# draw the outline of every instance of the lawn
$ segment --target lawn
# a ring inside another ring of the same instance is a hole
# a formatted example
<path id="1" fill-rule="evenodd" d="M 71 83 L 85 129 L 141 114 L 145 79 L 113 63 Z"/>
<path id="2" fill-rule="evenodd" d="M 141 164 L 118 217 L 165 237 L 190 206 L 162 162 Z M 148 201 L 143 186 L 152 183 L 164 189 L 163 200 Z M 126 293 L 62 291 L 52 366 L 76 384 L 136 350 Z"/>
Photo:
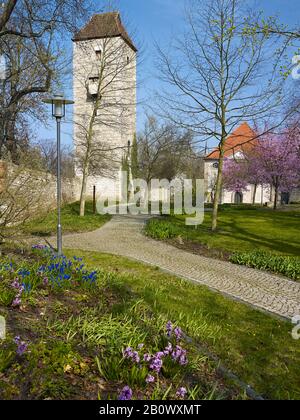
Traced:
<path id="1" fill-rule="evenodd" d="M 220 208 L 218 229 L 214 234 L 210 229 L 212 213 L 208 210 L 205 214 L 205 219 L 204 224 L 196 228 L 185 225 L 185 216 L 167 216 L 160 222 L 163 229 L 164 223 L 171 224 L 171 237 L 180 237 L 184 240 L 196 243 L 202 244 L 211 249 L 217 249 L 226 253 L 258 250 L 265 251 L 269 251 L 276 254 L 296 256 L 300 256 L 300 211 L 274 211 L 270 209 L 252 207 L 254 208 L 229 207 L 224 206 Z M 159 238 L 156 233 L 149 230 L 149 235 L 154 237 Z M 168 227 L 164 230 L 168 231 Z M 168 237 L 167 233 L 164 237 Z"/>
<path id="2" fill-rule="evenodd" d="M 293 326 L 290 322 L 277 319 L 245 305 L 229 299 L 202 286 L 192 284 L 186 281 L 164 273 L 157 269 L 121 257 L 84 252 L 79 252 L 90 265 L 121 274 L 126 274 L 126 283 L 135 294 L 137 300 L 141 299 L 156 316 L 163 316 L 167 319 L 177 320 L 188 335 L 217 355 L 225 366 L 235 373 L 245 382 L 266 398 L 285 399 L 300 399 L 300 349 L 299 342 L 292 338 L 291 333 Z"/>
<path id="3" fill-rule="evenodd" d="M 57 399 L 77 398 L 88 399 L 117 398 L 127 384 L 132 390 L 134 399 L 154 399 L 183 398 L 176 391 L 183 386 L 187 390 L 186 399 L 245 399 L 245 393 L 236 383 L 220 375 L 217 360 L 265 398 L 286 399 L 300 399 L 300 344 L 291 337 L 292 323 L 277 319 L 213 292 L 202 286 L 192 284 L 148 266 L 120 257 L 80 251 L 68 251 L 67 258 L 62 261 L 51 260 L 51 255 L 45 256 L 44 251 L 36 251 L 23 254 L 10 253 L 2 264 L 0 286 L 0 314 L 6 316 L 8 327 L 8 336 L 0 348 L 0 398 Z M 145 353 L 155 354 L 166 347 L 170 340 L 175 347 L 176 341 L 174 336 L 166 337 L 166 325 L 169 320 L 184 331 L 193 341 L 182 338 L 176 343 L 187 351 L 188 364 L 181 365 L 168 356 L 164 356 L 160 373 L 150 371 L 156 382 L 147 384 L 145 380 L 149 372 L 149 364 L 140 361 L 141 369 L 136 362 L 137 354 L 142 360 Z M 22 293 L 20 306 L 13 307 L 12 302 L 17 292 L 16 285 L 10 286 L 17 273 L 19 278 L 23 277 L 26 288 Z M 12 268 L 8 263 L 13 258 L 16 262 Z M 83 257 L 84 261 L 74 259 L 73 255 Z M 20 353 L 23 340 L 25 345 L 25 351 Z M 128 345 L 133 349 L 123 353 Z M 137 347 L 141 343 L 145 344 L 143 348 Z"/>
<path id="4" fill-rule="evenodd" d="M 86 202 L 86 212 L 84 217 L 79 217 L 79 202 L 74 203 L 63 206 L 61 215 L 62 219 L 63 233 L 71 233 L 91 231 L 98 229 L 105 223 L 110 220 L 110 216 L 108 215 L 93 214 L 93 202 Z M 53 210 L 42 216 L 27 222 L 21 227 L 22 231 L 25 235 L 29 235 L 45 237 L 56 234 L 57 220 L 57 214 L 56 210 Z"/>

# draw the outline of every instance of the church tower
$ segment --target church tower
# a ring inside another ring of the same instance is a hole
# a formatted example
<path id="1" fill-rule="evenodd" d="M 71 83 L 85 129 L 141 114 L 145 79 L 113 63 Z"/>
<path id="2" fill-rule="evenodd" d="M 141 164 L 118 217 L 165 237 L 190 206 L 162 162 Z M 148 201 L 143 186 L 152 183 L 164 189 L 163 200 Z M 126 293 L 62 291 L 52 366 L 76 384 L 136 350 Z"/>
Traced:
<path id="1" fill-rule="evenodd" d="M 74 134 L 76 174 L 81 180 L 85 175 L 87 179 L 86 190 L 86 196 L 90 196 L 95 185 L 97 190 L 97 195 L 113 197 L 115 193 L 114 187 L 119 177 L 119 172 L 122 168 L 122 164 L 136 133 L 136 58 L 137 50 L 121 21 L 120 15 L 117 11 L 93 16 L 87 25 L 76 34 L 73 40 L 73 69 L 74 111 Z"/>

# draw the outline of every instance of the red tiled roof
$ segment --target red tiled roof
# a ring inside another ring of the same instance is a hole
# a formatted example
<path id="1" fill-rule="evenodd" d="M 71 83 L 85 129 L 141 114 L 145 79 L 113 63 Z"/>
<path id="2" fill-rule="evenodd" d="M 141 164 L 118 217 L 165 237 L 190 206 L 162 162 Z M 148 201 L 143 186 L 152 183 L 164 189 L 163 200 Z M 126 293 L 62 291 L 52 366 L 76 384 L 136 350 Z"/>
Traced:
<path id="1" fill-rule="evenodd" d="M 257 135 L 245 121 L 244 123 L 239 126 L 226 140 L 225 145 L 225 152 L 224 156 L 229 157 L 238 152 L 246 153 L 252 150 L 258 145 L 258 139 L 256 139 Z M 219 159 L 220 153 L 219 148 L 215 148 L 210 154 L 206 156 L 206 159 Z"/>
<path id="2" fill-rule="evenodd" d="M 123 38 L 126 43 L 135 51 L 137 51 L 137 49 L 134 45 L 121 21 L 120 14 L 119 12 L 108 12 L 110 13 L 98 14 L 94 15 L 86 26 L 84 27 L 74 36 L 73 41 L 79 41 L 104 38 L 117 37 L 119 36 Z"/>

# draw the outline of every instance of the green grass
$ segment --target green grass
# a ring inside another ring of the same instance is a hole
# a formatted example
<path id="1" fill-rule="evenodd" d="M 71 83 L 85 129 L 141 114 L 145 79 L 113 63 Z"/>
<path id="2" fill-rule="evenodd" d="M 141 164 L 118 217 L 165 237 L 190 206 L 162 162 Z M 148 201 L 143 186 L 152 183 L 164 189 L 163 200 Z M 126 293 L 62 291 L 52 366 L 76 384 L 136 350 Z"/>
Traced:
<path id="1" fill-rule="evenodd" d="M 86 212 L 84 217 L 79 217 L 79 202 L 65 205 L 62 209 L 62 219 L 63 233 L 71 233 L 91 231 L 95 230 L 99 228 L 108 221 L 110 220 L 110 215 L 105 215 L 93 214 L 93 206 L 92 202 L 86 202 Z M 47 237 L 56 234 L 57 218 L 57 213 L 55 209 L 45 215 L 27 222 L 22 227 L 22 233 L 31 235 Z"/>
<path id="2" fill-rule="evenodd" d="M 220 208 L 218 230 L 214 233 L 210 230 L 212 213 L 206 211 L 204 224 L 197 227 L 190 227 L 185 225 L 185 216 L 168 216 L 161 220 L 155 221 L 150 221 L 146 229 L 146 234 L 156 239 L 163 239 L 168 237 L 170 230 L 170 237 L 179 236 L 184 240 L 202 244 L 211 249 L 218 249 L 229 253 L 255 250 L 268 251 L 276 254 L 298 256 L 300 255 L 300 211 L 275 211 L 263 208 L 245 207 L 246 208 L 225 206 Z"/>
<path id="3" fill-rule="evenodd" d="M 103 270 L 127 276 L 120 279 L 120 284 L 131 289 L 135 295 L 137 300 L 141 300 L 157 317 L 176 320 L 189 335 L 218 356 L 223 364 L 234 372 L 245 382 L 249 384 L 266 398 L 277 399 L 300 399 L 300 349 L 299 342 L 292 339 L 291 333 L 293 326 L 291 322 L 277 319 L 243 304 L 229 299 L 202 286 L 195 285 L 164 273 L 156 269 L 121 257 L 78 251 L 91 267 L 99 267 Z M 126 301 L 126 292 L 124 291 L 124 303 L 119 306 L 118 313 L 126 317 L 128 308 Z"/>

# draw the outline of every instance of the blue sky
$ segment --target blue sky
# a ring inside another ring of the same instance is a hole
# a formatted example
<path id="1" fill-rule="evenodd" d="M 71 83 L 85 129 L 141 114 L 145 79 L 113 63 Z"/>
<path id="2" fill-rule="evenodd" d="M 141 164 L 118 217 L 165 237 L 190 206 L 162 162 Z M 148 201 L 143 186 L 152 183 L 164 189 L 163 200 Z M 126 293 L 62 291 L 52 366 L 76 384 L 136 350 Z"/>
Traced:
<path id="1" fill-rule="evenodd" d="M 154 41 L 167 45 L 174 34 L 178 33 L 183 24 L 183 12 L 185 0 L 120 0 L 115 3 L 119 9 L 125 21 L 129 22 L 129 26 L 136 32 L 138 40 L 143 46 L 143 63 L 138 69 L 138 74 L 139 82 L 138 91 L 139 101 L 145 101 L 152 97 L 153 89 L 160 85 L 155 76 L 155 52 Z M 271 16 L 278 15 L 281 22 L 290 26 L 294 26 L 300 23 L 300 7 L 299 0 L 253 0 L 253 3 L 260 9 L 264 11 L 266 16 Z M 63 131 L 63 143 L 68 144 L 72 144 L 72 126 L 65 124 Z M 50 121 L 49 129 L 39 128 L 38 137 L 51 138 L 54 132 L 54 124 Z M 143 120 L 143 106 L 140 105 L 138 111 L 138 129 L 141 125 Z M 66 41 L 66 47 L 71 48 L 71 41 Z M 101 5 L 101 1 L 95 0 L 96 5 Z M 66 89 L 66 92 L 70 95 L 70 90 Z"/>

